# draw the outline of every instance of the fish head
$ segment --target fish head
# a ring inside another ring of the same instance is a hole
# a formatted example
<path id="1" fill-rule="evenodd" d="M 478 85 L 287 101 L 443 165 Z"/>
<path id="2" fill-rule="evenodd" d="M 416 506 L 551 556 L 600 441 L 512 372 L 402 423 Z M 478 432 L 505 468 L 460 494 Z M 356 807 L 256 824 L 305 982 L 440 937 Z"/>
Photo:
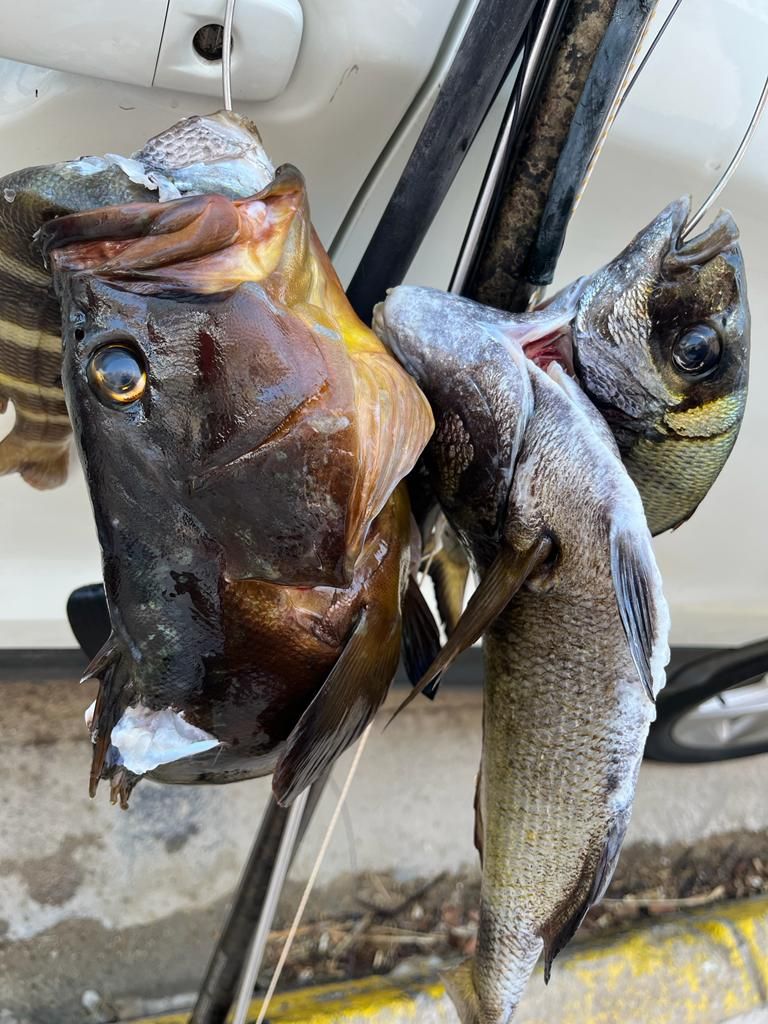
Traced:
<path id="1" fill-rule="evenodd" d="M 31 241 L 36 231 L 49 219 L 89 209 L 135 201 L 165 200 L 201 193 L 214 193 L 232 197 L 246 197 L 263 189 L 274 178 L 274 169 L 265 152 L 256 125 L 233 112 L 222 111 L 211 115 L 187 117 L 153 138 L 130 158 L 113 154 L 18 170 L 0 178 L 0 250 L 5 285 L 0 291 L 0 409 L 11 399 L 16 419 L 10 433 L 0 439 L 0 475 L 18 471 L 27 482 L 38 489 L 59 486 L 68 474 L 71 432 L 61 386 L 60 311 L 49 274 Z"/>
<path id="2" fill-rule="evenodd" d="M 58 281 L 64 327 L 64 382 L 66 398 L 96 512 L 105 558 L 137 537 L 150 538 L 160 561 L 185 544 L 214 546 L 228 578 L 255 578 L 294 585 L 334 583 L 344 571 L 346 508 L 355 470 L 353 387 L 349 370 L 337 347 L 323 352 L 308 324 L 284 307 L 278 307 L 258 283 L 243 284 L 229 293 L 213 295 L 142 295 L 87 273 L 62 276 Z"/>
<path id="3" fill-rule="evenodd" d="M 59 218 L 40 230 L 39 245 L 51 258 L 69 344 L 77 351 L 82 401 L 101 401 L 99 368 L 133 350 L 146 373 L 142 394 L 116 406 L 136 410 L 136 416 L 120 417 L 112 406 L 107 412 L 132 455 L 155 475 L 158 494 L 173 498 L 221 548 L 227 576 L 299 586 L 349 585 L 370 525 L 425 445 L 432 428 L 431 412 L 420 390 L 355 315 L 311 226 L 303 179 L 297 170 L 285 165 L 266 189 L 247 200 L 232 201 L 221 195 L 191 197 L 164 204 L 126 204 Z M 94 457 L 104 458 L 98 446 L 99 429 L 94 435 Z"/>
<path id="4" fill-rule="evenodd" d="M 574 368 L 584 388 L 613 430 L 626 466 L 641 493 L 652 532 L 657 534 L 688 519 L 713 484 L 733 446 L 743 417 L 747 395 L 750 329 L 744 266 L 736 224 L 730 214 L 722 211 L 709 227 L 695 237 L 684 238 L 691 203 L 686 197 L 672 203 L 613 261 L 583 282 L 572 327 Z"/>

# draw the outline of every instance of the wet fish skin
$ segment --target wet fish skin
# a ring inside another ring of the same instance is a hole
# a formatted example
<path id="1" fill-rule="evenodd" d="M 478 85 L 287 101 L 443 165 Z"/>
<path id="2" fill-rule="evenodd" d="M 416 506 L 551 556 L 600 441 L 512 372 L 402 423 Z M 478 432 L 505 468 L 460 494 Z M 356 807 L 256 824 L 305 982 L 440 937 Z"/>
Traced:
<path id="1" fill-rule="evenodd" d="M 680 525 L 693 514 L 721 471 L 736 440 L 744 414 L 748 388 L 750 321 L 743 256 L 737 241 L 739 232 L 729 213 L 722 213 L 701 234 L 683 241 L 680 237 L 691 209 L 688 197 L 670 204 L 614 261 L 584 281 L 572 334 L 574 366 L 582 387 L 605 417 L 615 435 L 625 466 L 642 494 L 651 533 L 657 534 Z M 700 327 L 712 332 L 721 353 L 703 372 L 685 370 L 676 360 L 681 338 Z"/>
<path id="2" fill-rule="evenodd" d="M 608 427 L 575 384 L 556 363 L 545 372 L 523 356 L 520 346 L 500 338 L 494 326 L 478 327 L 471 304 L 455 305 L 448 320 L 438 293 L 397 288 L 376 311 L 375 327 L 427 393 L 436 415 L 436 432 L 424 455 L 442 509 L 468 547 L 481 579 L 479 594 L 505 553 L 528 552 L 543 534 L 552 538 L 556 551 L 523 580 L 508 580 L 510 598 L 486 633 L 483 750 L 476 803 L 476 840 L 484 865 L 476 956 L 445 977 L 463 1024 L 508 1024 L 539 954 L 545 953 L 546 971 L 610 880 L 627 825 L 644 742 L 655 709 L 647 691 L 658 692 L 667 656 L 668 617 L 639 496 L 622 465 Z M 498 479 L 496 490 L 479 490 L 474 483 L 484 475 Z"/>
<path id="3" fill-rule="evenodd" d="M 17 417 L 12 431 L 0 441 L 0 475 L 18 471 L 29 484 L 42 490 L 60 485 L 67 476 L 72 432 L 61 386 L 61 315 L 50 274 L 32 240 L 41 225 L 50 218 L 107 205 L 172 198 L 191 193 L 214 191 L 234 198 L 255 193 L 273 177 L 273 171 L 253 122 L 234 114 L 221 111 L 211 116 L 186 118 L 148 142 L 131 157 L 93 157 L 15 171 L 0 178 L 0 412 L 11 400 Z"/>
<path id="4" fill-rule="evenodd" d="M 75 368 L 81 386 L 71 403 L 90 405 L 91 459 L 110 456 L 161 474 L 156 489 L 182 488 L 184 507 L 225 550 L 229 575 L 296 586 L 343 586 L 350 582 L 369 527 L 397 485 L 412 468 L 434 427 L 427 399 L 371 331 L 357 319 L 311 226 L 303 178 L 295 168 L 284 166 L 267 188 L 247 200 L 231 201 L 221 196 L 202 196 L 164 204 L 131 204 L 56 219 L 41 229 L 40 244 L 51 253 L 62 303 L 65 344 L 77 352 Z M 140 401 L 117 412 L 95 399 L 86 374 L 97 350 L 117 332 L 148 371 L 147 391 Z"/>
<path id="5" fill-rule="evenodd" d="M 162 204 L 127 204 L 58 218 L 42 227 L 39 241 L 53 268 L 62 314 L 65 394 L 95 513 L 113 636 L 91 670 L 101 684 L 91 721 L 94 749 L 91 789 L 105 776 L 123 805 L 142 774 L 167 782 L 225 782 L 273 771 L 274 796 L 285 804 L 325 771 L 366 726 L 386 695 L 401 653 L 401 610 L 412 560 L 410 508 L 401 480 L 410 471 L 432 430 L 431 412 L 420 390 L 375 336 L 357 320 L 311 227 L 303 178 L 286 166 L 257 195 L 237 202 L 220 195 L 189 197 Z"/>
<path id="6" fill-rule="evenodd" d="M 705 231 L 683 242 L 680 238 L 689 212 L 690 202 L 685 198 L 672 203 L 613 260 L 603 268 L 570 284 L 543 306 L 528 313 L 510 314 L 439 291 L 401 286 L 387 300 L 391 309 L 397 295 L 400 333 L 415 327 L 407 317 L 429 316 L 448 325 L 474 321 L 479 331 L 492 332 L 500 343 L 516 345 L 543 369 L 554 360 L 571 372 L 610 425 L 626 467 L 642 496 L 649 527 L 654 535 L 676 527 L 692 515 L 720 473 L 735 442 L 744 414 L 748 387 L 750 323 L 743 258 L 736 240 L 739 232 L 729 213 L 722 213 Z M 675 359 L 682 337 L 701 328 L 710 333 L 720 355 L 702 372 L 686 372 Z M 407 295 L 413 295 L 410 314 L 406 310 Z"/>

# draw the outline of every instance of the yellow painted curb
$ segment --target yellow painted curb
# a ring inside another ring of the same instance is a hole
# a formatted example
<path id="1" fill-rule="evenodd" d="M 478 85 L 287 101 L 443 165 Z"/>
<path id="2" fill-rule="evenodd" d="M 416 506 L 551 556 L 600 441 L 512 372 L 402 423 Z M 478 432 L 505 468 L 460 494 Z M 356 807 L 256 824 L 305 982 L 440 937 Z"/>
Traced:
<path id="1" fill-rule="evenodd" d="M 537 971 L 515 1018 L 515 1024 L 668 1024 L 720 1024 L 730 1018 L 768 1005 L 768 897 L 720 905 L 639 927 L 605 941 L 578 944 L 556 961 L 549 987 L 545 988 L 541 971 Z M 458 1020 L 442 985 L 434 979 L 399 983 L 383 976 L 310 988 L 275 997 L 268 1016 L 269 1024 L 444 1024 L 454 1024 Z M 136 1024 L 188 1024 L 186 1013 L 144 1019 Z M 260 1007 L 258 999 L 252 1004 L 250 1021 L 255 1021 Z"/>

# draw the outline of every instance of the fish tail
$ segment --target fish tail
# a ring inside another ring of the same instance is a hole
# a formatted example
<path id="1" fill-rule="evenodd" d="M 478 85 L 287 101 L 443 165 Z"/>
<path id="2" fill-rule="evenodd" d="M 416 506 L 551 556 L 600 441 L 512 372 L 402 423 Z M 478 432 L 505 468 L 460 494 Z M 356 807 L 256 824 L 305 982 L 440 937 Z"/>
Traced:
<path id="1" fill-rule="evenodd" d="M 486 1024 L 486 1020 L 474 982 L 473 973 L 473 960 L 469 959 L 464 961 L 456 967 L 442 973 L 442 977 L 450 997 L 457 1011 L 461 1024 Z"/>
<path id="2" fill-rule="evenodd" d="M 0 476 L 16 472 L 20 473 L 23 479 L 33 487 L 41 490 L 52 489 L 64 483 L 68 475 L 69 461 L 69 440 L 45 441 L 33 441 L 19 435 L 15 428 L 0 443 Z"/>

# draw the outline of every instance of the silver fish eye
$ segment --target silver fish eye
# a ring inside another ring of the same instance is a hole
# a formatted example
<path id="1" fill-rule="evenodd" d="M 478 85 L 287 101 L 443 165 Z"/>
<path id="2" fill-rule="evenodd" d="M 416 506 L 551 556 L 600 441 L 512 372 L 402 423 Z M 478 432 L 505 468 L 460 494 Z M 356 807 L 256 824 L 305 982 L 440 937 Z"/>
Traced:
<path id="1" fill-rule="evenodd" d="M 139 354 L 129 343 L 116 342 L 108 344 L 100 348 L 92 355 L 88 364 L 87 375 L 91 387 L 102 402 L 110 406 L 121 406 L 133 403 L 141 397 L 145 390 L 147 381 L 146 372 Z"/>
<path id="2" fill-rule="evenodd" d="M 710 372 L 719 364 L 722 353 L 722 343 L 719 335 L 714 328 L 706 324 L 700 324 L 683 332 L 675 341 L 672 347 L 672 358 L 676 367 L 686 375 L 701 376 Z"/>

